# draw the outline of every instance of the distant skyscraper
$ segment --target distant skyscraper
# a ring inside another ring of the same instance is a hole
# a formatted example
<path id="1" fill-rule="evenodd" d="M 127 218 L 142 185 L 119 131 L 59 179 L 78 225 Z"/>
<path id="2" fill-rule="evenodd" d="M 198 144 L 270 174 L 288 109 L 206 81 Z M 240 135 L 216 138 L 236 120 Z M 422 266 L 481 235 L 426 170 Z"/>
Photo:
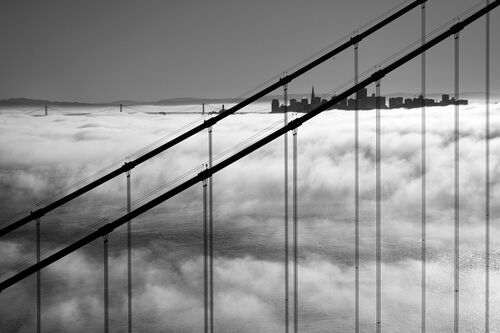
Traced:
<path id="1" fill-rule="evenodd" d="M 358 98 L 361 100 L 366 99 L 368 97 L 367 88 L 363 88 L 359 90 L 358 94 Z"/>
<path id="2" fill-rule="evenodd" d="M 280 108 L 279 101 L 280 100 L 274 99 L 272 101 L 272 108 L 271 106 L 272 112 L 280 112 Z"/>
<path id="3" fill-rule="evenodd" d="M 313 106 L 321 104 L 321 98 L 315 96 L 314 87 L 312 87 L 311 96 L 311 106 Z"/>

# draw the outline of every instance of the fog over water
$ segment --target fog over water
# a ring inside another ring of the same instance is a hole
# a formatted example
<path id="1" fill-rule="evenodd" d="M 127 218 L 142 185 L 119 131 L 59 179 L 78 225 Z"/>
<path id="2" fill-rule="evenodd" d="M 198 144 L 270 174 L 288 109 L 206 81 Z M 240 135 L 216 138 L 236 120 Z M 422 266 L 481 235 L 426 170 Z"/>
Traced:
<path id="1" fill-rule="evenodd" d="M 202 123 L 201 106 L 137 106 L 118 110 L 53 108 L 45 118 L 41 111 L 0 109 L 0 225 L 32 211 L 37 203 L 48 203 L 69 191 L 71 186 L 83 179 L 91 180 L 126 161 L 168 140 L 180 127 Z M 283 332 L 284 300 L 283 140 L 279 139 L 214 175 L 214 247 L 215 329 L 219 332 Z M 354 112 L 329 110 L 298 128 L 299 312 L 300 332 L 349 331 L 354 328 Z M 133 328 L 142 332 L 200 332 L 203 327 L 202 183 L 133 220 Z M 382 324 L 384 332 L 416 332 L 420 330 L 421 222 L 421 161 L 420 110 L 382 110 Z M 428 207 L 427 332 L 447 332 L 453 328 L 453 106 L 427 108 L 427 197 Z M 485 105 L 471 100 L 470 105 L 461 107 L 460 135 L 460 324 L 463 332 L 478 332 L 484 328 Z M 42 271 L 42 327 L 47 332 L 100 332 L 103 324 L 103 271 L 102 240 L 96 241 Z M 123 175 L 42 218 L 42 250 L 45 256 L 99 228 L 107 217 L 110 222 L 126 211 L 126 179 Z M 375 111 L 361 111 L 360 116 L 360 176 L 361 218 L 360 317 L 362 332 L 373 332 L 375 321 Z M 132 170 L 132 197 L 135 208 L 201 171 L 207 160 L 208 145 L 206 131 Z M 500 215 L 500 104 L 491 104 L 491 331 L 500 331 L 499 219 Z M 214 154 L 218 162 L 238 150 L 227 150 L 257 133 L 280 125 L 283 115 L 268 113 L 270 104 L 256 104 L 214 126 Z M 35 276 L 0 293 L 0 332 L 33 332 L 36 308 Z M 127 322 L 126 285 L 126 227 L 120 227 L 110 234 L 110 331 L 125 331 Z M 35 262 L 34 222 L 0 240 L 0 280 Z M 208 111 L 219 108 L 215 105 L 206 107 Z"/>

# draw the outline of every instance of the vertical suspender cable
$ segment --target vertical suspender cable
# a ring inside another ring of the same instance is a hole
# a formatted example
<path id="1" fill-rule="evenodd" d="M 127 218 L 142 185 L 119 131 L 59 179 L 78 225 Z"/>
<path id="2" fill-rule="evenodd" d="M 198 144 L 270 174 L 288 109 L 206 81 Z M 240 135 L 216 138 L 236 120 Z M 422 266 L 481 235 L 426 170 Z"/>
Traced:
<path id="1" fill-rule="evenodd" d="M 104 267 L 104 332 L 107 333 L 109 332 L 109 301 L 108 280 L 108 234 L 104 235 L 103 247 Z"/>
<path id="2" fill-rule="evenodd" d="M 214 303 L 213 296 L 214 298 L 213 285 L 213 178 L 214 177 L 210 176 L 209 181 L 209 194 L 208 198 L 209 212 L 208 230 L 209 238 L 209 293 L 210 325 L 210 332 L 213 333 L 214 331 L 214 308 L 213 310 Z M 209 138 L 208 142 L 209 146 L 209 168 L 212 169 L 213 158 L 212 135 L 212 128 L 211 125 L 208 129 L 208 134 Z"/>
<path id="3" fill-rule="evenodd" d="M 426 193 L 426 109 L 425 105 L 426 93 L 426 54 L 424 51 L 421 56 L 421 88 L 422 98 L 421 121 L 421 182 L 421 257 L 422 264 L 421 275 L 421 333 L 425 333 L 426 329 L 426 249 L 426 224 L 427 220 Z M 425 45 L 426 25 L 426 5 L 424 2 L 421 7 L 421 44 Z"/>
<path id="4" fill-rule="evenodd" d="M 207 209 L 207 181 L 206 179 L 202 181 L 203 187 L 203 249 L 204 281 L 204 333 L 208 333 L 208 298 L 208 249 L 207 218 L 208 214 Z M 205 165 L 205 169 L 208 167 Z"/>
<path id="5" fill-rule="evenodd" d="M 376 332 L 380 333 L 382 324 L 381 321 L 381 164 L 381 143 L 380 120 L 380 79 L 376 83 Z"/>
<path id="6" fill-rule="evenodd" d="M 459 163 L 459 32 L 457 32 L 454 37 L 455 41 L 455 85 L 454 89 L 455 99 L 454 126 L 454 332 L 459 333 L 459 264 L 459 226 L 460 220 L 459 211 L 460 207 L 459 194 L 459 170 L 460 172 Z"/>
<path id="7" fill-rule="evenodd" d="M 37 320 L 37 333 L 41 333 L 41 271 L 37 271 L 36 279 L 37 289 L 37 298 L 36 302 L 37 306 L 37 314 L 36 312 Z M 41 258 L 40 253 L 41 253 L 40 248 L 41 248 L 40 243 L 40 218 L 36 219 L 36 259 L 37 263 L 39 263 Z M 37 204 L 37 208 L 38 210 L 38 206 Z"/>
<path id="8" fill-rule="evenodd" d="M 297 188 L 297 127 L 293 131 L 293 238 L 294 260 L 294 273 L 293 271 L 294 278 L 293 282 L 294 284 L 293 288 L 294 290 L 294 332 L 298 333 L 298 225 Z"/>
<path id="9" fill-rule="evenodd" d="M 485 272 L 485 333 L 489 333 L 489 310 L 490 268 L 490 183 L 490 113 L 490 66 L 490 13 L 486 13 L 486 59 L 486 68 L 485 72 L 486 80 L 486 126 L 485 130 L 486 134 L 486 161 L 485 165 L 486 169 L 485 192 Z M 486 0 L 486 5 L 489 5 L 489 0 Z"/>
<path id="10" fill-rule="evenodd" d="M 128 332 L 131 333 L 132 331 L 132 288 L 131 255 L 132 242 L 131 237 L 131 223 L 130 219 L 127 223 L 127 283 L 128 301 L 127 305 L 128 309 Z M 127 185 L 127 213 L 131 213 L 131 172 L 129 169 L 126 173 Z"/>
<path id="11" fill-rule="evenodd" d="M 289 244 L 288 217 L 288 209 L 289 211 L 288 202 L 288 131 L 284 135 L 284 229 L 285 237 L 284 241 L 285 253 L 285 332 L 288 333 L 289 331 L 289 250 Z M 288 100 L 288 86 L 286 83 L 284 86 L 284 126 L 288 125 L 288 106 L 287 108 Z"/>
<path id="12" fill-rule="evenodd" d="M 358 107 L 359 93 L 356 93 L 355 104 L 355 113 L 354 111 L 355 119 L 354 129 L 355 151 L 355 188 L 354 192 L 355 200 L 355 212 L 354 216 L 355 230 L 355 238 L 354 236 L 355 244 L 355 332 L 359 333 L 359 114 Z M 358 66 L 359 62 L 358 51 L 358 42 L 354 46 L 354 82 L 356 86 L 358 83 Z"/>

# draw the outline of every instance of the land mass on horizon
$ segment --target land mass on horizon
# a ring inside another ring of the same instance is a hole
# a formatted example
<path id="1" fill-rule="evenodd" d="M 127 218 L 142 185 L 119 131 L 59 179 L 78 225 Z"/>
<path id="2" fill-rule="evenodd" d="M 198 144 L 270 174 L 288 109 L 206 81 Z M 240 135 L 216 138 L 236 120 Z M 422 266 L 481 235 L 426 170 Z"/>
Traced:
<path id="1" fill-rule="evenodd" d="M 118 106 L 121 104 L 125 106 L 144 105 L 151 105 L 155 106 L 168 105 L 174 105 L 211 104 L 229 104 L 236 103 L 244 99 L 242 98 L 208 98 L 186 97 L 161 99 L 156 101 L 146 101 L 120 100 L 108 102 L 99 102 L 63 101 L 44 99 L 36 99 L 20 97 L 0 100 L 0 107 L 28 107 L 43 106 L 80 107 L 109 106 Z M 460 94 L 461 98 L 472 99 L 484 99 L 484 93 L 480 92 L 464 92 Z M 418 93 L 416 94 L 400 92 L 385 94 L 385 96 L 390 97 L 402 96 L 405 97 L 418 97 Z M 270 102 L 274 99 L 282 99 L 283 95 L 267 95 L 256 102 Z M 310 94 L 308 93 L 288 94 L 289 99 L 296 99 L 300 100 Z M 425 97 L 437 99 L 446 93 L 430 93 Z M 491 98 L 500 98 L 500 95 L 492 95 Z M 319 97 L 325 94 L 318 94 Z"/>

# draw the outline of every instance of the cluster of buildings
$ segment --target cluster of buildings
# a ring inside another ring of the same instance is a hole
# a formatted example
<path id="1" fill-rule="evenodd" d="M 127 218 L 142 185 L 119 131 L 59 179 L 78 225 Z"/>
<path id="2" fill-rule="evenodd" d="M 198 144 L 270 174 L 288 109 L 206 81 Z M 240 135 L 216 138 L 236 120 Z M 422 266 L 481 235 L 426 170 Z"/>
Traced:
<path id="1" fill-rule="evenodd" d="M 441 102 L 433 99 L 424 99 L 422 95 L 416 98 L 393 97 L 389 98 L 389 105 L 386 104 L 386 97 L 382 96 L 377 97 L 373 94 L 369 96 L 366 88 L 362 88 L 357 95 L 357 108 L 360 110 L 367 110 L 376 109 L 378 103 L 381 109 L 412 108 L 418 108 L 423 106 L 430 106 L 467 105 L 469 100 L 456 100 L 447 94 L 443 94 Z M 290 103 L 287 107 L 287 112 L 303 112 L 307 113 L 322 104 L 328 101 L 316 96 L 313 87 L 311 94 L 310 101 L 306 98 L 302 98 L 300 101 L 296 99 L 290 99 Z M 346 98 L 329 109 L 350 110 L 356 110 L 356 99 L 352 98 Z M 280 104 L 278 99 L 273 99 L 271 105 L 271 113 L 283 113 L 286 107 Z"/>

